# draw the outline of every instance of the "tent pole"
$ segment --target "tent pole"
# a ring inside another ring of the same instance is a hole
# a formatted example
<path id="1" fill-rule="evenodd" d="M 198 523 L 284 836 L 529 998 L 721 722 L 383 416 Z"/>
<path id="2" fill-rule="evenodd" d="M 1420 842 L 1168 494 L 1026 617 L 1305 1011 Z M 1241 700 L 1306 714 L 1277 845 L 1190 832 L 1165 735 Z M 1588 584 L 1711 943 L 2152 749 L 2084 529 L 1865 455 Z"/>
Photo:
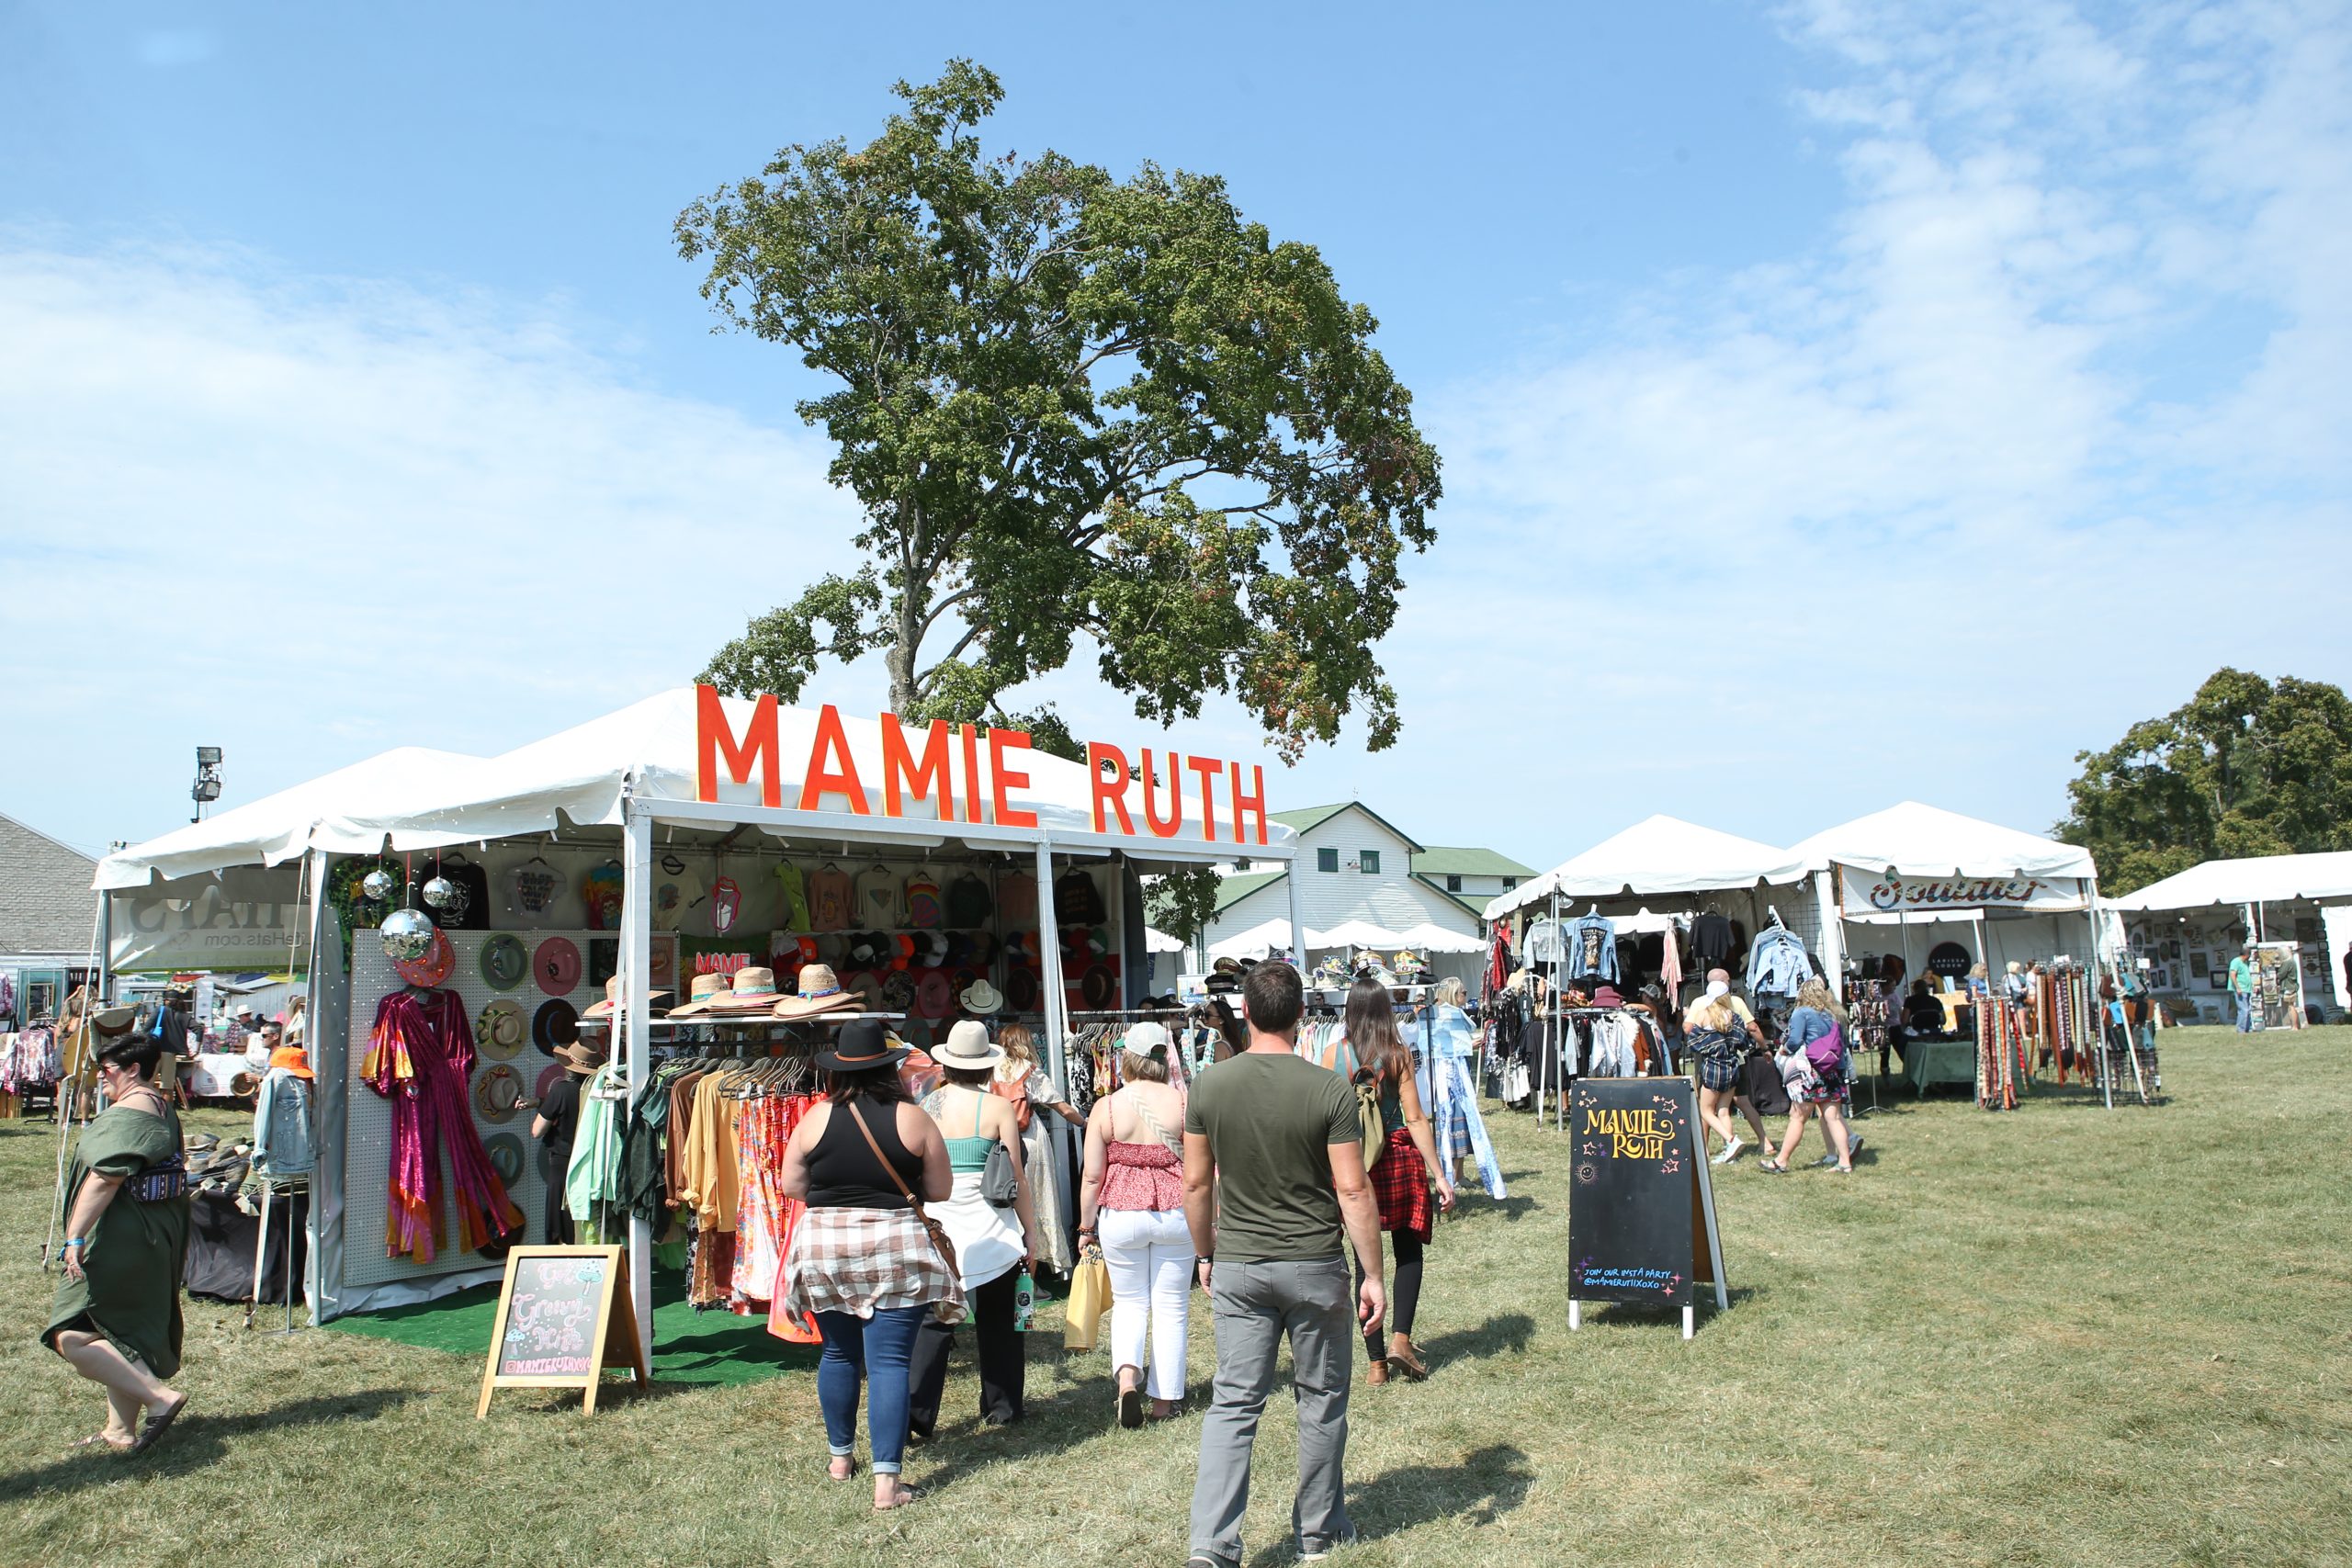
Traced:
<path id="1" fill-rule="evenodd" d="M 1067 1003 L 1060 958 L 1059 928 L 1054 897 L 1050 839 L 1042 837 L 1035 843 L 1035 855 L 1038 899 L 1038 942 L 1045 987 L 1044 1017 L 1047 1043 L 1048 1070 L 1057 1096 L 1068 1096 L 1066 1065 Z"/>
<path id="2" fill-rule="evenodd" d="M 622 1017 L 619 1024 L 629 1106 L 635 1106 L 651 1081 L 649 1001 L 650 988 L 650 945 L 651 819 L 632 797 L 624 806 L 624 894 L 620 953 Z M 643 1365 L 652 1365 L 652 1232 L 649 1219 L 632 1211 L 628 1223 L 629 1286 Z"/>
<path id="3" fill-rule="evenodd" d="M 1298 874 L 1298 862 L 1294 858 L 1285 877 L 1292 937 L 1293 960 L 1304 978 L 1306 970 L 1306 931 L 1303 911 L 1303 893 Z"/>
<path id="4" fill-rule="evenodd" d="M 110 964 L 108 917 L 109 893 L 102 889 L 97 893 L 92 936 L 91 979 L 85 984 L 77 1032 L 80 1038 L 79 1066 L 60 1089 L 66 1100 L 66 1111 L 59 1116 L 53 1192 L 48 1233 L 41 1253 L 41 1270 L 48 1273 L 58 1252 L 59 1232 L 65 1220 L 67 1176 L 74 1115 L 82 1097 L 81 1081 L 86 1073 L 95 1079 L 93 1069 L 96 1037 L 92 1021 L 109 987 L 106 983 Z"/>

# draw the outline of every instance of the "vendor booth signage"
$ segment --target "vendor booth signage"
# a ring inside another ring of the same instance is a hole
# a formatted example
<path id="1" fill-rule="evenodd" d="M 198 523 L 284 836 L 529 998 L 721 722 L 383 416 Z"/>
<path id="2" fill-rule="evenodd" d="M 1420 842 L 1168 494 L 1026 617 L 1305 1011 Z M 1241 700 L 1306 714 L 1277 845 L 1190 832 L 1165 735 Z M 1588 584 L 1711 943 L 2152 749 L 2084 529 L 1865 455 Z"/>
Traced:
<path id="1" fill-rule="evenodd" d="M 731 725 L 722 695 L 707 684 L 696 686 L 696 798 L 704 803 L 718 803 L 722 782 L 758 787 L 760 805 L 772 809 L 789 806 L 802 811 L 1036 829 L 1038 815 L 1013 802 L 1032 783 L 1025 768 L 1034 745 L 1028 732 L 936 720 L 916 725 L 888 712 L 878 716 L 879 754 L 860 766 L 841 713 L 833 704 L 820 708 L 804 752 L 787 758 L 778 700 L 770 694 L 758 697 L 741 734 Z M 1227 761 L 1144 749 L 1133 754 L 1109 742 L 1085 743 L 1093 832 L 1126 838 L 1176 839 L 1186 822 L 1188 798 L 1205 840 L 1268 844 L 1262 767 Z"/>
<path id="2" fill-rule="evenodd" d="M 1729 1305 L 1710 1178 L 1691 1080 L 1680 1077 L 1605 1079 L 1577 1079 L 1569 1090 L 1568 1111 L 1571 1144 L 1569 1323 L 1578 1327 L 1583 1300 L 1680 1307 L 1685 1338 L 1691 1337 L 1698 1285 L 1712 1284 L 1719 1310 Z"/>
<path id="3" fill-rule="evenodd" d="M 509 1253 L 477 1410 L 478 1419 L 486 1416 L 493 1392 L 499 1387 L 582 1388 L 584 1413 L 593 1413 L 607 1359 L 632 1374 L 639 1389 L 650 1385 L 650 1375 L 641 1350 L 620 1247 L 517 1247 Z"/>
<path id="4" fill-rule="evenodd" d="M 1839 867 L 1842 909 L 1848 915 L 1907 913 L 1931 917 L 1942 912 L 1973 909 L 2001 909 L 2039 913 L 2079 911 L 2086 908 L 2082 880 L 2069 877 L 1921 877 L 1869 873 L 1849 867 Z"/>
<path id="5" fill-rule="evenodd" d="M 307 968 L 309 957 L 308 910 L 294 902 L 239 899 L 207 877 L 197 887 L 180 884 L 111 895 L 109 967 L 116 974 L 197 971 L 231 973 Z M 287 892 L 293 892 L 293 878 L 286 877 Z"/>

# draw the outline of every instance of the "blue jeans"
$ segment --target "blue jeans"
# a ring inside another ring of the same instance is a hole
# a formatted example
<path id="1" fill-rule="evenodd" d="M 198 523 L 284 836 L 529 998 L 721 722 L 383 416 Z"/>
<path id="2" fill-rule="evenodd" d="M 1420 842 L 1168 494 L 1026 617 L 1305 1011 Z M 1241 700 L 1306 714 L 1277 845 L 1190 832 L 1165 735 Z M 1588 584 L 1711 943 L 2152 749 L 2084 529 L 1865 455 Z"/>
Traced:
<path id="1" fill-rule="evenodd" d="M 860 1382 L 868 1384 L 867 1424 L 873 1472 L 894 1475 L 901 1471 L 909 1427 L 909 1371 L 911 1352 L 928 1304 L 877 1310 L 869 1320 L 839 1310 L 815 1314 L 823 1346 L 817 1376 L 817 1388 L 831 1455 L 841 1458 L 854 1454 Z"/>
<path id="2" fill-rule="evenodd" d="M 2251 995 L 2245 992 L 2234 992 L 2236 1027 L 2239 1032 L 2251 1032 L 2252 1027 Z"/>

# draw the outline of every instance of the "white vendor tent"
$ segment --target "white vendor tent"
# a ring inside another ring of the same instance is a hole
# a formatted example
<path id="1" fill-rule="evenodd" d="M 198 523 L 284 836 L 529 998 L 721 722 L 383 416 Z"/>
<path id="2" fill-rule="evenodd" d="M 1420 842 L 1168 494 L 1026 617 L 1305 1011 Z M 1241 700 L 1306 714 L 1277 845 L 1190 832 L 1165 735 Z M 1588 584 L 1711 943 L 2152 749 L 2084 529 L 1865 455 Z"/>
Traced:
<path id="1" fill-rule="evenodd" d="M 1490 901 L 1484 913 L 1490 921 L 1557 895 L 1564 900 L 1710 891 L 1801 882 L 1815 869 L 1803 855 L 1661 814 L 1636 823 L 1537 877 Z"/>
<path id="2" fill-rule="evenodd" d="M 2236 943 L 2252 939 L 2297 942 L 2305 998 L 2330 998 L 2335 1018 L 2352 1006 L 2352 852 L 2335 852 L 2209 861 L 2126 895 L 2104 901 L 2108 908 L 2124 912 L 2132 948 L 2146 963 L 2154 991 L 2182 996 L 2193 1004 L 2211 1005 L 2222 993 L 2211 990 L 2214 976 L 2224 975 Z M 2187 961 L 2193 953 L 2200 960 L 2196 974 Z"/>
<path id="3" fill-rule="evenodd" d="M 439 852 L 484 872 L 496 890 L 503 872 L 545 861 L 562 906 L 527 917 L 492 893 L 492 927 L 446 931 L 456 962 L 447 983 L 471 1013 L 493 998 L 485 945 L 513 931 L 568 956 L 543 967 L 534 955 L 526 1006 L 582 1008 L 603 994 L 588 972 L 604 948 L 621 996 L 612 1055 L 632 1096 L 650 1083 L 656 1031 L 673 1028 L 629 1001 L 653 989 L 657 961 L 673 966 L 660 985 L 682 992 L 688 937 L 675 921 L 656 925 L 656 890 L 741 888 L 742 937 L 703 903 L 702 946 L 758 943 L 729 956 L 737 967 L 767 963 L 769 937 L 808 928 L 750 911 L 785 907 L 774 869 L 787 852 L 807 865 L 861 866 L 902 881 L 1035 877 L 1035 910 L 1018 916 L 1023 930 L 1057 931 L 1057 880 L 1085 876 L 1109 916 L 1091 919 L 1109 946 L 1085 976 L 1116 990 L 1149 967 L 1138 872 L 1216 863 L 1240 852 L 1283 866 L 1295 856 L 1296 832 L 1264 814 L 1262 767 L 1196 758 L 1167 771 L 1180 789 L 1171 829 L 1166 800 L 1144 801 L 1130 769 L 1102 769 L 1033 750 L 1023 735 L 790 707 L 683 686 L 492 758 L 403 747 L 105 858 L 94 884 L 118 899 L 184 898 L 189 878 L 254 878 L 270 867 L 302 893 L 222 884 L 219 919 L 266 931 L 271 953 L 282 953 L 288 901 L 309 924 L 311 1032 L 322 1151 L 311 1216 L 312 1299 L 323 1316 L 471 1282 L 495 1265 L 450 1247 L 418 1261 L 386 1248 L 383 1186 L 390 1112 L 359 1074 L 374 1005 L 402 984 L 372 933 L 359 932 L 347 952 L 331 900 L 321 898 L 339 857 Z M 1064 975 L 1060 943 L 1044 940 L 1031 960 L 1052 1068 L 1057 1074 L 1078 976 Z M 639 1330 L 650 1347 L 651 1236 L 641 1218 L 630 1228 L 631 1286 Z M 512 1198 L 529 1213 L 544 1180 L 517 1146 Z M 593 870 L 599 889 L 619 886 L 616 908 L 579 897 Z M 477 1134 L 511 1142 L 511 1130 L 477 1107 Z M 1283 945 L 1303 935 L 1295 898 Z M 1087 871 L 1113 861 L 1123 867 L 1105 879 Z"/>
<path id="4" fill-rule="evenodd" d="M 2110 908 L 2129 912 L 2167 910 L 2307 901 L 2316 903 L 2352 900 L 2352 851 L 2209 861 L 2137 890 L 2103 900 Z"/>

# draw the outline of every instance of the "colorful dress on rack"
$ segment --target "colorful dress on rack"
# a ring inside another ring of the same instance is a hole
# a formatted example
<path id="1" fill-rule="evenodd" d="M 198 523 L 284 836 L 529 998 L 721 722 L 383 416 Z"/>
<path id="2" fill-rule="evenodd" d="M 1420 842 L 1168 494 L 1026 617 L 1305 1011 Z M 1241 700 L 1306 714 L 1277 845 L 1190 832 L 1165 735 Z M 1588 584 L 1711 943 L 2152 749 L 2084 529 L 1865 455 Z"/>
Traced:
<path id="1" fill-rule="evenodd" d="M 526 1221 L 490 1162 L 473 1122 L 467 1090 L 476 1052 L 464 1002 L 455 991 L 402 991 L 387 996 L 380 1001 L 360 1074 L 371 1090 L 392 1103 L 392 1134 L 386 1223 L 386 1255 L 429 1264 L 447 1241 L 443 1212 L 440 1152 L 446 1137 L 457 1193 L 461 1244 L 469 1251 L 519 1235 Z"/>
<path id="2" fill-rule="evenodd" d="M 1030 1183 L 1039 1238 L 1038 1264 L 1066 1275 L 1074 1266 L 1069 1240 L 1063 1223 L 1061 1197 L 1065 1186 L 1057 1114 L 1048 1109 L 1057 1099 L 1044 1067 L 1031 1063 L 1025 1070 L 1010 1057 L 997 1066 L 998 1083 L 1010 1087 L 1017 1083 L 1025 1101 L 1009 1093 L 1003 1097 L 1026 1105 L 1030 1121 L 1022 1133 L 1023 1168 Z"/>
<path id="3" fill-rule="evenodd" d="M 822 1343 L 812 1317 L 794 1314 L 778 1304 L 789 1293 L 785 1273 L 794 1231 L 805 1212 L 802 1202 L 782 1191 L 784 1156 L 795 1127 L 819 1099 L 806 1094 L 767 1094 L 743 1101 L 737 1121 L 739 1171 L 732 1292 L 750 1309 L 769 1311 L 769 1333 L 788 1342 L 808 1345 Z"/>
<path id="4" fill-rule="evenodd" d="M 627 1218 L 621 1203 L 622 1102 L 614 1093 L 619 1078 L 616 1066 L 610 1062 L 595 1070 L 581 1093 L 574 1140 L 564 1182 L 566 1206 L 572 1218 L 575 1241 L 587 1246 L 617 1244 L 626 1238 Z"/>

